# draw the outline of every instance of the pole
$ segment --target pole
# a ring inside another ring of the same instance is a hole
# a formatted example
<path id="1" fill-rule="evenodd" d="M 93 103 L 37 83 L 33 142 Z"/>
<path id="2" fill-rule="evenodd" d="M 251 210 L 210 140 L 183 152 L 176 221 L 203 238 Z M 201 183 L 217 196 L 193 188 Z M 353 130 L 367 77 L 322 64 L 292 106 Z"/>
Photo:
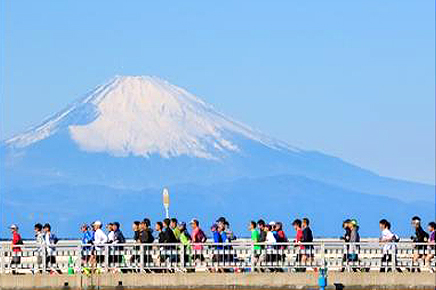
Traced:
<path id="1" fill-rule="evenodd" d="M 163 191 L 163 203 L 165 210 L 166 214 L 166 218 L 169 218 L 169 207 L 170 201 L 169 192 L 167 188 L 164 188 Z"/>

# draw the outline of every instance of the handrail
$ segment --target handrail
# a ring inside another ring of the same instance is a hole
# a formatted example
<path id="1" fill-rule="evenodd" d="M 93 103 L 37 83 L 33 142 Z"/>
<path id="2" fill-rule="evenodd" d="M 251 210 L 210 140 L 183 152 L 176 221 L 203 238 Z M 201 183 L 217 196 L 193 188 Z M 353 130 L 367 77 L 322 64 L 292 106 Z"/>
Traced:
<path id="1" fill-rule="evenodd" d="M 210 242 L 185 245 L 178 243 L 156 243 L 144 244 L 134 243 L 91 245 L 75 241 L 59 243 L 55 245 L 40 245 L 30 242 L 15 246 L 0 244 L 0 273 L 7 273 L 15 271 L 27 272 L 64 271 L 69 268 L 84 272 L 88 269 L 99 269 L 105 271 L 182 271 L 197 270 L 220 271 L 224 270 L 231 271 L 297 271 L 317 269 L 326 267 L 330 270 L 362 271 L 390 269 L 394 271 L 408 269 L 412 270 L 417 269 L 430 270 L 436 268 L 435 254 L 435 245 L 427 243 L 401 242 L 372 242 L 346 243 L 342 241 L 318 241 L 311 243 L 254 243 L 250 241 L 227 243 L 216 243 Z"/>

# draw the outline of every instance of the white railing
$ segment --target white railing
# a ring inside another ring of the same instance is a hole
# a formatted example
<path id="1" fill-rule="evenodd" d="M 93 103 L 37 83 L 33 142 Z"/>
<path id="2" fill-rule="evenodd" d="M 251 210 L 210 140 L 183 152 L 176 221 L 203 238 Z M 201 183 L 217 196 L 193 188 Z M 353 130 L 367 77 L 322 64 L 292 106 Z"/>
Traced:
<path id="1" fill-rule="evenodd" d="M 384 244 L 376 242 L 349 243 L 329 241 L 321 241 L 308 244 L 302 244 L 296 245 L 292 243 L 270 244 L 255 244 L 247 242 L 224 243 L 224 244 L 209 243 L 184 246 L 180 244 L 140 244 L 130 243 L 113 245 L 109 244 L 101 246 L 81 245 L 76 242 L 58 243 L 55 248 L 42 247 L 32 243 L 27 243 L 14 247 L 4 244 L 0 244 L 0 273 L 24 272 L 37 273 L 49 271 L 75 272 L 116 271 L 130 272 L 217 271 L 225 272 L 232 271 L 304 271 L 308 269 L 326 268 L 330 270 L 360 271 L 381 270 L 403 271 L 408 270 L 434 270 L 436 266 L 434 245 L 403 242 L 392 244 L 389 250 L 383 251 Z M 421 259 L 417 261 L 412 260 L 417 255 L 421 255 Z M 429 261 L 425 262 L 426 256 Z"/>

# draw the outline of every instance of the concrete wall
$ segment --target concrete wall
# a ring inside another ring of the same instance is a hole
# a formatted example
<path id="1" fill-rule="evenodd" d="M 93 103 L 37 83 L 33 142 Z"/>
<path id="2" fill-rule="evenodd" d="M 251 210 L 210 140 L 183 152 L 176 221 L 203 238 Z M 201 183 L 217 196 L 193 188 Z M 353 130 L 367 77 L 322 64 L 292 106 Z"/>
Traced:
<path id="1" fill-rule="evenodd" d="M 95 287 L 99 289 L 122 288 L 200 288 L 204 289 L 211 288 L 253 288 L 258 289 L 273 288 L 290 289 L 317 288 L 317 275 L 313 273 L 232 273 L 227 274 L 217 273 L 180 273 L 178 274 L 104 274 L 88 277 L 81 275 L 68 276 L 64 275 L 53 276 L 47 275 L 0 275 L 0 289 L 16 289 L 47 288 L 57 289 L 80 288 L 89 289 Z M 334 283 L 341 284 L 347 289 L 431 289 L 435 289 L 436 283 L 436 275 L 432 273 L 349 273 L 329 272 L 329 289 L 335 289 Z"/>

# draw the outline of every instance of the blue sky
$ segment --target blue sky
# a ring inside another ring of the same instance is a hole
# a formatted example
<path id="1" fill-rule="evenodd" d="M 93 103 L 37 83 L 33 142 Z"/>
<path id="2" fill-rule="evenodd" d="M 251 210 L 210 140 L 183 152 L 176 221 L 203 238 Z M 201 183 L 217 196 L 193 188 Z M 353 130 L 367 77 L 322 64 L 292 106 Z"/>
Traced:
<path id="1" fill-rule="evenodd" d="M 234 118 L 299 147 L 318 150 L 337 156 L 383 175 L 431 183 L 435 183 L 435 76 L 434 1 L 362 1 L 67 1 L 1 1 L 1 71 L 0 126 L 2 140 L 36 123 L 115 75 L 157 75 L 187 89 Z"/>

